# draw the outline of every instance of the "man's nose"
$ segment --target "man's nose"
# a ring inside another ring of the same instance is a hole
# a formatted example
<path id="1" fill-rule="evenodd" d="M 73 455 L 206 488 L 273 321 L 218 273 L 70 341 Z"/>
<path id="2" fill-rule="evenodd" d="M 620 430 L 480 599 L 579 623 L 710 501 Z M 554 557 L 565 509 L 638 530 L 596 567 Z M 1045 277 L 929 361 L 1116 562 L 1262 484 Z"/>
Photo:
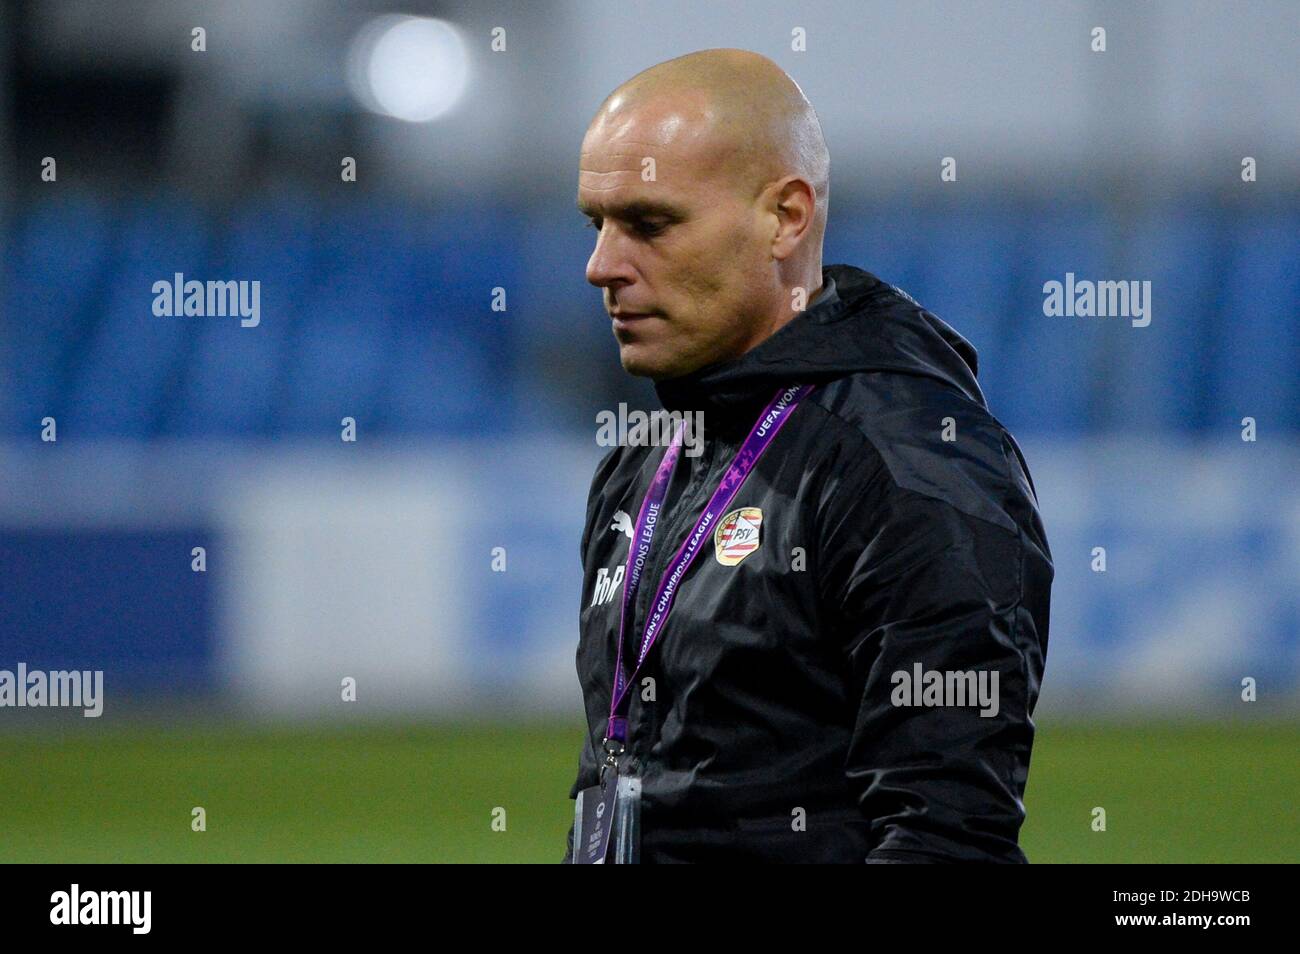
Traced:
<path id="1" fill-rule="evenodd" d="M 612 287 L 630 284 L 635 278 L 624 239 L 607 223 L 597 234 L 596 244 L 586 269 L 586 277 L 589 283 L 598 287 Z"/>

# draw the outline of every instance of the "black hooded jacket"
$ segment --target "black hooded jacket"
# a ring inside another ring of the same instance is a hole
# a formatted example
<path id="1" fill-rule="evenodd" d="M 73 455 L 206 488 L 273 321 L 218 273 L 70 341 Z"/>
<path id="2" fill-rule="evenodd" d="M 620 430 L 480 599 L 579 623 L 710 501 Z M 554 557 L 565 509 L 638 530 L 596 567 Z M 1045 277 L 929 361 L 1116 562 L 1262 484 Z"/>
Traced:
<path id="1" fill-rule="evenodd" d="M 823 269 L 826 290 L 810 308 L 742 357 L 655 386 L 668 410 L 704 411 L 703 454 L 679 458 L 625 638 L 631 659 L 657 582 L 766 403 L 790 384 L 815 384 L 770 444 L 729 508 L 760 508 L 759 547 L 735 565 L 723 565 L 711 540 L 684 578 L 663 632 L 634 683 L 623 771 L 642 776 L 642 861 L 1024 862 L 1018 843 L 1034 727 L 1031 719 L 1044 671 L 1053 565 L 1028 468 L 1014 439 L 990 413 L 976 380 L 977 352 L 959 334 L 900 290 L 860 269 L 841 265 Z M 581 550 L 585 575 L 576 661 L 589 727 L 571 797 L 596 782 L 614 671 L 622 585 L 610 587 L 631 546 L 623 514 L 634 519 L 664 450 L 660 446 L 615 447 L 599 464 L 590 491 Z M 996 707 L 951 694 L 977 674 L 997 675 Z M 938 678 L 950 694 L 928 694 Z"/>

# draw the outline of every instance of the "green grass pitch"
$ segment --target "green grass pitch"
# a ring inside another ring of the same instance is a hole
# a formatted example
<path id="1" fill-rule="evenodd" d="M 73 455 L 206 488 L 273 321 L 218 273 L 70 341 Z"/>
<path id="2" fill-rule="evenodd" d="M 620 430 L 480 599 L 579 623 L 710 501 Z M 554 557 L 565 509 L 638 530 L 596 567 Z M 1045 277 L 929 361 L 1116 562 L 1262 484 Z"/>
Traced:
<path id="1" fill-rule="evenodd" d="M 525 728 L 479 724 L 334 726 L 320 729 L 191 727 L 167 729 L 143 723 L 0 732 L 0 862 L 557 862 L 573 809 L 567 796 L 582 735 L 578 726 L 552 723 Z M 1028 815 L 1021 842 L 1032 862 L 1231 862 L 1300 860 L 1300 829 L 1293 814 L 1300 789 L 1300 726 L 1289 724 L 1040 724 L 1026 799 Z M 191 831 L 191 810 L 205 808 L 207 831 Z M 1107 831 L 1092 831 L 1093 808 L 1105 808 Z M 505 831 L 492 830 L 495 809 L 504 809 Z"/>

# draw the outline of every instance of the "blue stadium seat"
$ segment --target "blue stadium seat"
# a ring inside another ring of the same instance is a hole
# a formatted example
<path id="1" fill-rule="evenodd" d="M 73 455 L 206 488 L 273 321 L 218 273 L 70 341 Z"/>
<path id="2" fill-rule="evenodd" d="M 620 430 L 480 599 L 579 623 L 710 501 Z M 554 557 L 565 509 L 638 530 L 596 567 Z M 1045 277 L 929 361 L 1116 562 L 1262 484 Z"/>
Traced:
<path id="1" fill-rule="evenodd" d="M 511 423 L 507 410 L 513 401 L 515 377 L 509 371 L 510 365 L 494 361 L 488 351 L 466 335 L 450 332 L 433 321 L 403 340 L 385 369 L 382 397 L 378 411 L 378 425 L 383 431 L 463 436 L 504 431 Z"/>
<path id="2" fill-rule="evenodd" d="M 310 276 L 313 247 L 314 207 L 305 201 L 247 205 L 236 212 L 213 254 L 208 279 L 260 282 L 259 324 L 245 328 L 237 318 L 196 320 L 192 357 L 177 400 L 164 426 L 168 432 L 185 435 L 228 436 L 269 434 L 276 429 L 276 401 L 280 394 L 287 348 L 296 328 L 300 307 Z"/>
<path id="3" fill-rule="evenodd" d="M 547 208 L 532 215 L 522 224 L 521 270 L 521 293 L 517 298 L 524 319 L 517 326 L 521 341 L 530 347 L 558 336 L 575 343 L 575 347 L 601 347 L 610 341 L 609 320 L 603 306 L 602 290 L 586 282 L 586 266 L 594 250 L 597 232 L 584 226 L 581 215 L 570 206 L 558 206 L 553 210 Z"/>
<path id="4" fill-rule="evenodd" d="M 924 224 L 920 215 L 907 206 L 884 204 L 837 203 L 831 200 L 823 260 L 824 264 L 848 264 L 861 268 L 917 297 L 916 291 L 923 274 L 920 252 L 922 244 L 921 231 Z"/>
<path id="5" fill-rule="evenodd" d="M 1152 433 L 1171 430 L 1189 432 L 1201 427 L 1209 352 L 1206 346 L 1219 281 L 1217 220 L 1207 208 L 1168 206 L 1147 211 L 1126 236 L 1127 255 L 1111 269 L 1111 278 L 1151 281 L 1151 320 L 1148 326 L 1117 325 L 1110 346 L 1106 386 L 1101 396 L 1109 411 L 1101 422 L 1106 428 Z"/>
<path id="6" fill-rule="evenodd" d="M 99 304 L 98 320 L 90 333 L 88 348 L 82 360 L 72 368 L 73 380 L 67 403 L 68 428 L 83 436 L 151 437 L 184 360 L 186 345 L 206 318 L 160 317 L 153 314 L 154 295 L 152 288 L 156 281 L 172 281 L 174 273 L 201 279 L 206 275 L 206 231 L 203 218 L 196 209 L 179 202 L 156 200 L 127 206 L 120 228 L 118 254 Z"/>
<path id="7" fill-rule="evenodd" d="M 511 385 L 510 312 L 491 312 L 492 288 L 505 287 L 508 303 L 517 283 L 518 257 L 513 238 L 518 226 L 495 214 L 453 209 L 428 210 L 392 209 L 377 217 L 370 208 L 335 209 L 322 223 L 313 280 L 305 295 L 299 332 L 288 352 L 289 389 L 282 422 L 289 430 L 316 432 L 322 427 L 334 429 L 347 414 L 379 431 L 479 432 L 503 425 Z"/>
<path id="8" fill-rule="evenodd" d="M 1271 431 L 1300 430 L 1300 217 L 1294 213 L 1243 213 L 1230 225 L 1223 255 L 1225 274 L 1210 365 L 1210 405 L 1206 420 L 1211 428 L 1239 429 L 1242 417 L 1255 417 L 1261 437 Z"/>
<path id="9" fill-rule="evenodd" d="M 312 238 L 315 247 L 310 276 L 299 303 L 300 319 L 284 353 L 285 388 L 274 410 L 272 432 L 311 435 L 337 433 L 342 417 L 353 416 L 362 430 L 371 427 L 378 411 L 378 401 L 390 354 L 394 352 L 395 266 L 392 232 L 397 210 L 376 213 L 356 203 L 322 209 Z"/>
<path id="10" fill-rule="evenodd" d="M 1008 306 L 1009 331 L 1000 350 L 1006 357 L 995 404 L 994 414 L 1014 433 L 1063 433 L 1077 436 L 1090 425 L 1094 390 L 1099 386 L 1103 335 L 1134 331 L 1118 319 L 1045 316 L 1043 284 L 1050 281 L 1064 282 L 1067 272 L 1073 272 L 1077 279 L 1102 280 L 1112 277 L 1103 273 L 1103 224 L 1095 208 L 1083 204 L 1025 211 L 1020 242 L 1010 255 L 1017 269 Z"/>
<path id="11" fill-rule="evenodd" d="M 5 432 L 34 436 L 40 420 L 47 415 L 62 416 L 65 367 L 82 349 L 85 330 L 97 318 L 111 255 L 110 208 L 103 202 L 80 196 L 60 197 L 26 206 L 15 216 L 12 240 L 7 248 L 5 330 L 0 342 L 1 380 L 8 380 L 11 390 L 0 396 L 0 427 Z"/>
<path id="12" fill-rule="evenodd" d="M 964 336 L 977 350 L 979 361 L 978 380 L 993 413 L 997 415 L 1010 381 L 1004 343 L 1015 331 L 1016 323 L 1007 306 L 1012 295 L 1015 270 L 1014 254 L 1019 245 L 1020 223 L 1014 210 L 981 204 L 948 210 L 932 210 L 920 215 L 918 231 L 919 245 L 918 278 L 913 297 Z"/>
<path id="13" fill-rule="evenodd" d="M 338 429 L 341 418 L 351 415 L 363 426 L 376 418 L 381 383 L 392 348 L 391 303 L 380 288 L 356 275 L 338 275 L 326 290 L 318 289 L 305 297 L 299 332 L 286 352 L 287 389 L 285 399 L 276 405 L 272 427 L 274 433 L 318 434 Z"/>
<path id="14" fill-rule="evenodd" d="M 4 312 L 10 317 L 0 341 L 0 430 L 32 434 L 45 414 L 58 416 L 62 435 L 135 437 L 335 434 L 342 416 L 352 415 L 373 433 L 480 433 L 568 418 L 547 414 L 546 355 L 573 352 L 565 376 L 613 352 L 599 294 L 583 276 L 595 235 L 550 207 L 525 216 L 476 204 L 437 204 L 249 200 L 211 235 L 213 215 L 170 197 L 114 205 L 73 195 L 20 207 L 6 252 Z M 834 205 L 824 261 L 854 263 L 899 286 L 973 342 L 980 354 L 980 381 L 993 412 L 1015 432 L 1073 435 L 1118 428 L 1145 433 L 1239 427 L 1242 416 L 1257 417 L 1262 432 L 1300 429 L 1300 217 L 1292 213 L 1170 204 L 1141 213 L 1130 228 L 1087 203 L 1047 207 L 986 202 L 919 209 L 897 204 Z M 1067 271 L 1080 280 L 1151 280 L 1153 323 L 1138 329 L 1127 319 L 1044 316 L 1044 282 L 1064 280 Z M 237 317 L 155 317 L 152 284 L 180 272 L 188 279 L 261 281 L 261 323 L 244 329 Z M 491 311 L 492 289 L 506 289 L 508 311 Z"/>
<path id="15" fill-rule="evenodd" d="M 395 347 L 386 372 L 379 411 L 379 425 L 383 430 L 471 434 L 498 431 L 510 426 L 518 381 L 516 347 L 523 306 L 519 237 L 524 224 L 500 209 L 440 206 L 403 221 L 401 230 L 395 237 L 393 260 L 402 280 L 396 283 L 393 316 Z M 506 311 L 492 311 L 493 288 L 505 289 Z"/>

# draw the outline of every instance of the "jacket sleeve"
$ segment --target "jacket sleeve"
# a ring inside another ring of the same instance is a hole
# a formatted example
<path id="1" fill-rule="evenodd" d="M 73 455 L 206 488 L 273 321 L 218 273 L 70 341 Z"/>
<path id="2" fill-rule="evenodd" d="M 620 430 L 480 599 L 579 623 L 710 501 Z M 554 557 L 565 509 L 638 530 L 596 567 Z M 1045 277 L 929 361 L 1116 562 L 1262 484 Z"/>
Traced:
<path id="1" fill-rule="evenodd" d="M 1034 727 L 1031 719 L 1044 667 L 1051 562 L 1026 473 L 1019 471 L 1018 453 L 1001 478 L 966 471 L 948 493 L 944 467 L 935 468 L 933 485 L 919 489 L 901 487 L 878 457 L 864 479 L 843 482 L 823 507 L 821 586 L 840 648 L 846 656 L 850 704 L 856 709 L 845 772 L 871 827 L 868 863 L 927 862 L 1025 862 L 1018 840 Z M 939 694 L 929 673 L 938 673 L 949 693 Z M 972 489 L 986 495 L 978 507 L 968 506 Z M 955 696 L 959 684 L 976 698 Z"/>

